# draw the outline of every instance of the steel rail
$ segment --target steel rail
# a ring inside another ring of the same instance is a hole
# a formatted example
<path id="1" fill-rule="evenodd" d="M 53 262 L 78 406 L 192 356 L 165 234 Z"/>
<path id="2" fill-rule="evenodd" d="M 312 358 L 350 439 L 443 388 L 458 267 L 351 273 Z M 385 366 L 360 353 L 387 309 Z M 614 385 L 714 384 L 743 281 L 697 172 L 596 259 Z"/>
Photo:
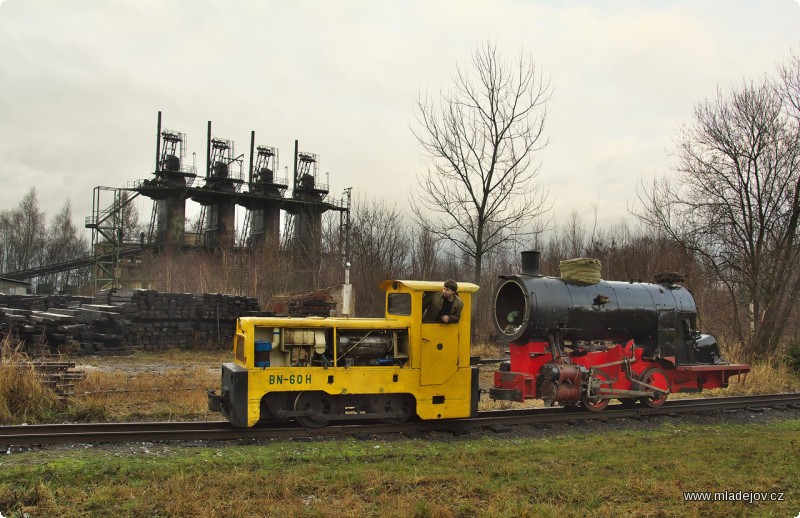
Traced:
<path id="1" fill-rule="evenodd" d="M 352 422 L 344 425 L 333 424 L 321 429 L 298 428 L 294 422 L 264 423 L 249 429 L 236 428 L 226 421 L 108 423 L 57 424 L 0 426 L 0 446 L 4 448 L 12 446 L 96 443 L 183 441 L 215 441 L 277 439 L 292 439 L 316 437 L 400 433 L 411 433 L 417 431 L 450 431 L 484 427 L 543 424 L 595 420 L 606 421 L 623 418 L 633 418 L 747 408 L 784 407 L 800 408 L 800 392 L 759 396 L 742 396 L 717 398 L 685 399 L 669 401 L 659 408 L 652 408 L 642 405 L 632 408 L 614 404 L 601 412 L 590 412 L 577 408 L 545 408 L 485 411 L 472 418 L 437 421 L 415 421 L 396 425 Z"/>

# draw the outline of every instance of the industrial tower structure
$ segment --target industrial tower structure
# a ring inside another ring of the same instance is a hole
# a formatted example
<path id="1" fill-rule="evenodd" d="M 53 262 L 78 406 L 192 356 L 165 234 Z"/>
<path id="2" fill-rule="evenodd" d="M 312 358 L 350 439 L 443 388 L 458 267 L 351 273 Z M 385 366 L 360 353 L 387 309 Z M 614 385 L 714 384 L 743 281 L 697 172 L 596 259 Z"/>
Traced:
<path id="1" fill-rule="evenodd" d="M 186 134 L 162 128 L 162 119 L 159 111 L 157 126 L 156 167 L 152 178 L 136 181 L 126 188 L 96 187 L 92 216 L 87 218 L 87 228 L 92 228 L 93 254 L 118 261 L 123 242 L 137 236 L 140 247 L 158 251 L 178 251 L 199 247 L 216 250 L 233 250 L 244 247 L 278 251 L 280 244 L 281 210 L 286 214 L 286 229 L 291 231 L 290 245 L 303 269 L 313 270 L 320 263 L 322 214 L 331 210 L 346 214 L 340 221 L 349 221 L 350 189 L 346 190 L 347 202 L 328 200 L 328 185 L 319 180 L 317 155 L 299 151 L 298 141 L 295 141 L 293 186 L 291 196 L 287 197 L 288 182 L 276 174 L 278 170 L 278 149 L 269 146 L 255 145 L 255 131 L 251 132 L 249 171 L 245 182 L 243 171 L 243 155 L 235 156 L 233 141 L 212 136 L 210 120 L 208 126 L 205 178 L 198 178 L 196 165 L 185 165 Z M 117 214 L 139 194 L 154 200 L 149 230 L 146 235 L 122 237 L 122 218 Z M 194 240 L 187 242 L 185 234 L 186 202 L 188 198 L 201 205 L 200 231 Z M 117 264 L 101 264 L 103 272 L 118 272 L 114 275 L 104 274 L 101 280 L 106 285 L 119 285 L 119 276 Z M 242 239 L 237 244 L 236 213 L 237 204 L 247 209 Z M 98 195 L 105 190 L 114 191 L 114 202 L 108 207 L 101 206 Z"/>

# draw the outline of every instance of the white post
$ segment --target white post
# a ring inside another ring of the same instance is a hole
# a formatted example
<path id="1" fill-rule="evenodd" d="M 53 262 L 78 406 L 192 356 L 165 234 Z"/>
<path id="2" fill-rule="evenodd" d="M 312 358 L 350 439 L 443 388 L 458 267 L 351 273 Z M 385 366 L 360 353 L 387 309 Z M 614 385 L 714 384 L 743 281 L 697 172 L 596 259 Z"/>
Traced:
<path id="1" fill-rule="evenodd" d="M 352 291 L 352 285 L 350 284 L 349 273 L 350 263 L 346 261 L 345 266 L 345 281 L 342 287 L 342 315 L 346 317 L 350 316 L 352 304 L 351 305 Z"/>

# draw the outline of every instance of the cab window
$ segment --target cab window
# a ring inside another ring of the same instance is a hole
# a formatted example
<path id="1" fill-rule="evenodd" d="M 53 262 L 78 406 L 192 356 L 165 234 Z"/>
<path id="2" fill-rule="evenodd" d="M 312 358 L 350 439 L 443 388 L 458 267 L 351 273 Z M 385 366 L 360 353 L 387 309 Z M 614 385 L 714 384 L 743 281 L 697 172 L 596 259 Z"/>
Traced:
<path id="1" fill-rule="evenodd" d="M 387 299 L 387 314 L 394 315 L 407 316 L 411 315 L 411 294 L 407 293 L 389 293 Z"/>
<path id="2" fill-rule="evenodd" d="M 441 323 L 436 320 L 436 315 L 432 315 L 427 314 L 429 307 L 432 303 L 433 297 L 440 292 L 439 291 L 427 291 L 423 292 L 422 313 L 423 323 Z"/>

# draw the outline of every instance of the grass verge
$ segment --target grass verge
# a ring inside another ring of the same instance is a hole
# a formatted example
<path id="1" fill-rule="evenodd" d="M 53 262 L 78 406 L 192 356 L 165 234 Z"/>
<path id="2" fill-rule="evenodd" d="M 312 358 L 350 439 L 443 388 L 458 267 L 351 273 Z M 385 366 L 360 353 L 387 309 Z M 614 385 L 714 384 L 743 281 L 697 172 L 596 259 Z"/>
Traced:
<path id="1" fill-rule="evenodd" d="M 575 433 L 545 438 L 501 437 L 440 442 L 431 440 L 283 442 L 257 446 L 193 447 L 154 444 L 121 447 L 21 453 L 0 458 L 0 511 L 6 516 L 141 516 L 384 516 L 389 517 L 560 516 L 795 516 L 800 507 L 800 420 L 763 424 L 677 427 L 667 424 L 656 430 L 609 432 L 593 435 Z M 750 503 L 740 502 L 686 502 L 684 491 L 752 491 L 783 494 L 783 501 Z"/>

